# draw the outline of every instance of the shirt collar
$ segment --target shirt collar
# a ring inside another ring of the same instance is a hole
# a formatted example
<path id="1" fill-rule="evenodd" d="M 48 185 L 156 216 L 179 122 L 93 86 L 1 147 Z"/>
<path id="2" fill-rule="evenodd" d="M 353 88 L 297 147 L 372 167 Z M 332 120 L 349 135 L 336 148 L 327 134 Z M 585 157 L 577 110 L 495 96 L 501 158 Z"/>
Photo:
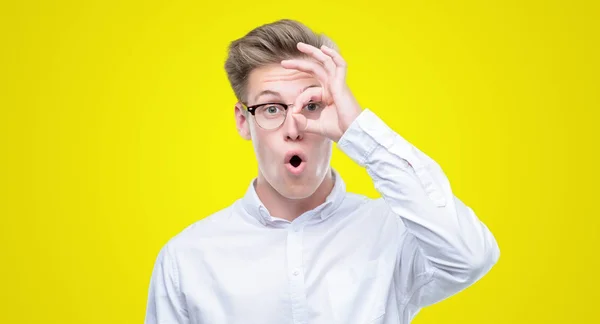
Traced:
<path id="1" fill-rule="evenodd" d="M 311 218 L 318 215 L 322 220 L 326 219 L 332 215 L 342 202 L 345 196 L 346 190 L 345 184 L 339 173 L 335 169 L 331 168 L 334 179 L 334 185 L 332 190 L 326 198 L 325 202 L 312 210 L 307 212 L 312 214 Z M 244 196 L 239 200 L 244 210 L 250 215 L 256 218 L 264 225 L 277 219 L 271 216 L 257 194 L 254 185 L 257 179 L 255 177 L 250 183 Z"/>

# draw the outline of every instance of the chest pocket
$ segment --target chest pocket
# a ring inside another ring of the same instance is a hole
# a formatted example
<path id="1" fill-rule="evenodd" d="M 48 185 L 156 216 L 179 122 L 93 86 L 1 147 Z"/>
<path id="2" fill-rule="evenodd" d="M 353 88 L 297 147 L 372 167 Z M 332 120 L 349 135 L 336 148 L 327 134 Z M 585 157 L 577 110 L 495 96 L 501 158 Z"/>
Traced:
<path id="1" fill-rule="evenodd" d="M 388 287 L 390 281 L 386 279 L 385 273 L 386 273 L 383 259 L 377 259 L 346 267 L 341 267 L 330 270 L 327 276 L 327 285 L 331 310 L 336 323 L 353 324 L 362 324 L 373 323 L 384 315 L 387 297 Z"/>

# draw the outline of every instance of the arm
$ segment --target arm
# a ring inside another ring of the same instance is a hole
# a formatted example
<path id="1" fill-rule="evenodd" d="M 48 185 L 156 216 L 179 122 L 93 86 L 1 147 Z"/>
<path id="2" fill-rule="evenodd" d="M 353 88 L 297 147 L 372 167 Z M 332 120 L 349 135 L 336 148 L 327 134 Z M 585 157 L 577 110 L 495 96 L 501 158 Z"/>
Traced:
<path id="1" fill-rule="evenodd" d="M 499 258 L 499 251 L 496 241 L 485 225 L 480 222 L 472 210 L 453 195 L 448 180 L 439 165 L 401 137 L 369 110 L 362 110 L 345 80 L 348 65 L 338 52 L 324 45 L 320 49 L 299 42 L 298 49 L 314 58 L 317 62 L 300 59 L 285 60 L 280 63 L 284 68 L 293 69 L 313 74 L 323 87 L 306 89 L 296 100 L 292 115 L 300 129 L 325 136 L 338 143 L 338 147 L 360 165 L 365 166 L 375 185 L 392 212 L 398 216 L 398 226 L 403 236 L 397 259 L 396 285 L 404 299 L 400 301 L 402 310 L 410 305 L 416 308 L 437 302 L 465 288 L 483 276 Z M 305 103 L 312 101 L 324 105 L 317 120 L 306 119 L 300 112 Z"/>
<path id="2" fill-rule="evenodd" d="M 185 324 L 189 323 L 179 283 L 178 272 L 174 258 L 167 244 L 160 252 L 155 263 L 151 278 L 145 320 L 144 324 Z"/>
<path id="3" fill-rule="evenodd" d="M 359 115 L 345 132 L 338 143 L 338 147 L 361 166 L 365 167 L 375 186 L 392 212 L 398 216 L 400 230 L 408 232 L 399 249 L 395 277 L 404 299 L 400 301 L 402 307 L 408 304 L 418 307 L 429 305 L 442 300 L 462 290 L 480 279 L 499 259 L 499 248 L 492 234 L 469 207 L 453 195 L 448 179 L 438 164 L 404 139 L 390 128 L 372 112 L 367 109 Z"/>

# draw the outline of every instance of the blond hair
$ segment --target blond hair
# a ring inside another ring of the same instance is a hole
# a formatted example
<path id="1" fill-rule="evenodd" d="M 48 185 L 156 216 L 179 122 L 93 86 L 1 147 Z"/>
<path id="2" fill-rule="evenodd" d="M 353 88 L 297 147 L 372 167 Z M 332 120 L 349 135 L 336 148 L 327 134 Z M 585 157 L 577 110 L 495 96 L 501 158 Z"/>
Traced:
<path id="1" fill-rule="evenodd" d="M 270 64 L 279 64 L 282 60 L 308 57 L 297 49 L 297 43 L 302 42 L 320 48 L 323 44 L 338 51 L 337 45 L 329 38 L 323 34 L 316 33 L 302 23 L 288 19 L 283 19 L 257 27 L 241 38 L 231 42 L 228 48 L 228 56 L 225 63 L 225 69 L 231 86 L 238 100 L 245 102 L 247 94 L 247 83 L 249 75 L 253 69 Z"/>

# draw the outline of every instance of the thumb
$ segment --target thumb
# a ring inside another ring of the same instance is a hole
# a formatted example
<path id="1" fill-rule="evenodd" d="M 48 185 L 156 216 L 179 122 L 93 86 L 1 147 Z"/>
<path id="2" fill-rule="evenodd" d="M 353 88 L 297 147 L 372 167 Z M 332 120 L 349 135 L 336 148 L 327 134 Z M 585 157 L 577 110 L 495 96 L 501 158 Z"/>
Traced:
<path id="1" fill-rule="evenodd" d="M 304 115 L 295 113 L 292 113 L 292 116 L 294 119 L 298 128 L 303 131 L 313 133 L 324 135 L 325 135 L 324 129 L 323 129 L 319 119 L 315 120 L 311 119 L 307 119 Z"/>

